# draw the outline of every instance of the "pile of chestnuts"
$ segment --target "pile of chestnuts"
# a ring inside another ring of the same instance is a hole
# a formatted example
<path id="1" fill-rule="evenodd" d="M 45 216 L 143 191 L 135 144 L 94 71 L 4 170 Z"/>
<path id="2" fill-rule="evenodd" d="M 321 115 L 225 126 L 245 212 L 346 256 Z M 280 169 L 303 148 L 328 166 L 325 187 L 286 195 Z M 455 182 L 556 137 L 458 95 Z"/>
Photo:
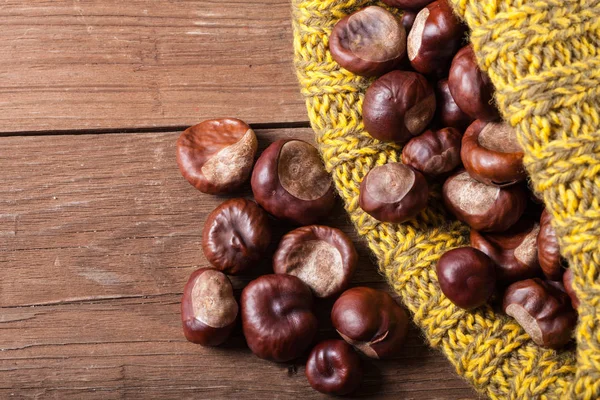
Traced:
<path id="1" fill-rule="evenodd" d="M 216 346 L 226 342 L 240 317 L 244 336 L 249 349 L 260 358 L 277 362 L 287 362 L 305 355 L 312 347 L 306 363 L 306 375 L 311 386 L 320 392 L 341 395 L 354 391 L 361 384 L 362 374 L 360 354 L 375 359 L 390 357 L 398 353 L 406 338 L 409 322 L 408 315 L 388 293 L 366 287 L 348 288 L 359 258 L 352 242 L 340 229 L 314 224 L 330 213 L 335 203 L 333 183 L 325 169 L 316 148 L 304 141 L 292 139 L 276 141 L 266 148 L 255 162 L 258 140 L 252 129 L 242 121 L 235 119 L 213 119 L 191 127 L 181 134 L 177 142 L 177 161 L 183 176 L 201 192 L 219 195 L 233 192 L 250 179 L 255 202 L 244 198 L 233 198 L 225 201 L 208 215 L 203 229 L 202 250 L 211 267 L 199 269 L 192 274 L 185 286 L 181 304 L 181 313 L 184 334 L 189 341 L 206 346 Z M 283 236 L 272 257 L 273 274 L 263 275 L 245 285 L 238 302 L 228 275 L 244 274 L 268 257 L 273 235 L 271 225 L 276 219 L 298 226 Z M 314 306 L 325 307 L 327 303 L 317 304 L 322 299 L 335 300 L 331 312 L 331 322 L 343 340 L 328 340 L 314 345 L 318 324 Z"/>
<path id="2" fill-rule="evenodd" d="M 471 227 L 471 246 L 452 250 L 442 255 L 436 267 L 439 284 L 446 297 L 456 305 L 467 310 L 498 301 L 503 311 L 517 321 L 538 345 L 557 349 L 569 343 L 577 317 L 575 309 L 578 303 L 571 286 L 572 275 L 560 253 L 550 214 L 528 189 L 522 151 L 513 128 L 502 121 L 493 101 L 494 88 L 488 76 L 478 68 L 473 48 L 468 42 L 468 28 L 456 18 L 447 0 L 383 0 L 392 11 L 376 6 L 370 6 L 350 14 L 335 25 L 329 39 L 329 50 L 334 60 L 343 68 L 357 75 L 376 78 L 365 92 L 362 109 L 365 131 L 375 139 L 403 145 L 402 163 L 390 163 L 371 169 L 360 185 L 359 206 L 372 217 L 382 222 L 401 223 L 414 218 L 427 206 L 430 185 L 441 183 L 444 206 L 458 219 Z M 403 10 L 401 17 L 396 17 L 394 7 Z"/>

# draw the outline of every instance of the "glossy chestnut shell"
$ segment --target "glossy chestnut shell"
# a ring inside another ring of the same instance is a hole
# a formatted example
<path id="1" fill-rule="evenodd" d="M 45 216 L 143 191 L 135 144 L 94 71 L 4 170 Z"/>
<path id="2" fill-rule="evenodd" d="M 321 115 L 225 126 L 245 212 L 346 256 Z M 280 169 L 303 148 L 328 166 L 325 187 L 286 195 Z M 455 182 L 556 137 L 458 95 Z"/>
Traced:
<path id="1" fill-rule="evenodd" d="M 447 298 L 457 306 L 468 310 L 476 308 L 486 303 L 493 293 L 496 285 L 496 274 L 495 265 L 491 258 L 477 249 L 470 247 L 464 247 L 451 250 L 443 254 L 437 263 L 436 270 L 439 284 L 442 291 Z"/>
<path id="2" fill-rule="evenodd" d="M 451 172 L 461 164 L 460 152 L 462 136 L 459 131 L 453 128 L 445 128 L 435 132 L 430 130 L 410 140 L 404 147 L 402 153 L 402 161 L 405 165 L 409 165 L 427 176 L 432 177 L 442 176 Z"/>
<path id="3" fill-rule="evenodd" d="M 257 149 L 257 139 L 253 130 L 241 120 L 229 118 L 223 118 L 204 121 L 187 129 L 181 134 L 177 142 L 177 162 L 183 176 L 195 187 L 202 192 L 212 194 L 220 194 L 229 193 L 237 189 L 249 179 Z"/>
<path id="4" fill-rule="evenodd" d="M 436 101 L 433 89 L 424 76 L 417 73 L 404 71 L 393 71 L 378 79 L 367 89 L 363 103 L 362 113 L 365 129 L 373 138 L 383 141 L 394 141 L 400 143 L 404 143 L 423 132 L 435 114 Z"/>
<path id="5" fill-rule="evenodd" d="M 210 213 L 205 222 L 202 239 L 202 249 L 207 260 L 216 268 L 228 274 L 236 275 L 247 270 L 259 262 L 265 254 L 270 244 L 271 230 L 267 213 L 251 200 L 236 198 L 225 201 Z"/>
<path id="6" fill-rule="evenodd" d="M 282 139 L 271 144 L 261 155 L 257 161 L 251 179 L 252 191 L 257 202 L 268 212 L 278 218 L 300 225 L 311 225 L 330 213 L 335 203 L 335 197 L 333 183 L 322 162 L 319 153 L 315 147 L 303 141 L 294 139 L 290 140 Z"/>
<path id="7" fill-rule="evenodd" d="M 502 122 L 498 123 L 476 120 L 467 130 L 462 138 L 461 158 L 465 168 L 473 178 L 487 185 L 503 187 L 513 185 L 524 180 L 527 176 L 523 163 L 524 154 L 517 140 L 515 130 L 507 124 Z"/>
<path id="8" fill-rule="evenodd" d="M 254 354 L 261 358 L 279 362 L 286 362 L 301 356 L 312 343 L 317 331 L 317 319 L 313 311 L 313 298 L 310 288 L 295 276 L 283 274 L 272 274 L 259 277 L 248 284 L 244 289 L 241 296 L 241 311 L 243 332 L 249 347 Z"/>
<path id="9" fill-rule="evenodd" d="M 331 315 L 333 325 L 342 338 L 361 352 L 371 358 L 386 358 L 396 355 L 402 347 L 407 334 L 409 321 L 407 313 L 401 308 L 389 294 L 385 292 L 366 287 L 355 287 L 344 292 L 334 304 Z"/>
<path id="10" fill-rule="evenodd" d="M 362 381 L 362 369 L 359 356 L 354 350 L 353 347 L 343 340 L 328 340 L 318 344 L 311 352 L 308 358 L 305 371 L 308 381 L 312 388 L 322 393 L 337 395 L 343 395 L 348 394 L 356 390 Z"/>
<path id="11" fill-rule="evenodd" d="M 503 301 L 503 308 L 506 313 L 516 319 L 517 321 L 531 337 L 534 342 L 540 346 L 559 349 L 569 342 L 577 319 L 577 314 L 571 306 L 571 301 L 566 293 L 538 278 L 534 278 L 514 283 L 506 289 Z"/>
<path id="12" fill-rule="evenodd" d="M 273 257 L 273 271 L 278 274 L 290 274 L 298 277 L 311 288 L 315 296 L 321 298 L 329 298 L 337 295 L 347 288 L 354 273 L 358 260 L 358 255 L 350 238 L 338 229 L 326 226 L 312 225 L 293 230 L 283 237 Z"/>
<path id="13" fill-rule="evenodd" d="M 400 20 L 388 11 L 378 6 L 370 6 L 359 10 L 341 19 L 334 27 L 329 39 L 329 50 L 334 60 L 341 66 L 349 71 L 361 76 L 379 76 L 394 69 L 399 64 L 406 54 L 406 31 Z"/>
<path id="14" fill-rule="evenodd" d="M 509 284 L 517 281 L 535 277 L 540 275 L 541 271 L 538 260 L 537 236 L 540 229 L 539 225 L 533 221 L 528 219 L 522 219 L 506 231 L 498 233 L 483 233 L 472 229 L 470 235 L 471 246 L 480 250 L 490 257 L 497 264 L 497 277 L 500 282 L 504 284 Z"/>
<path id="15" fill-rule="evenodd" d="M 486 185 L 471 178 L 466 171 L 458 171 L 445 181 L 442 192 L 445 206 L 458 219 L 466 223 L 475 230 L 489 232 L 501 232 L 506 230 L 516 223 L 523 214 L 527 204 L 528 195 L 526 189 L 521 185 L 516 185 L 503 188 Z"/>
<path id="16" fill-rule="evenodd" d="M 540 265 L 545 276 L 551 280 L 560 280 L 563 274 L 566 261 L 562 258 L 555 230 L 551 224 L 551 215 L 545 210 L 541 214 L 539 234 L 537 238 L 538 246 L 538 256 Z"/>
<path id="17" fill-rule="evenodd" d="M 184 333 L 188 341 L 206 346 L 218 346 L 227 340 L 236 322 L 238 314 L 238 305 L 235 299 L 231 282 L 222 272 L 209 268 L 204 268 L 194 271 L 185 286 L 181 303 L 181 315 Z"/>

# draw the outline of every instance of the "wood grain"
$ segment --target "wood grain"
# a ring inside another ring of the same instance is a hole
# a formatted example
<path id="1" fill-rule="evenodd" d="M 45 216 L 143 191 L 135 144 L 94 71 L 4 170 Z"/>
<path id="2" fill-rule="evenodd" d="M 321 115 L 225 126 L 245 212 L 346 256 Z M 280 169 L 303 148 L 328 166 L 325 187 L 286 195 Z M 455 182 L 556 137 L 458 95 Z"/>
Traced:
<path id="1" fill-rule="evenodd" d="M 225 348 L 209 349 L 187 343 L 181 332 L 178 307 L 181 292 L 189 274 L 197 267 L 207 265 L 199 246 L 202 224 L 208 212 L 224 199 L 201 194 L 181 177 L 175 163 L 174 144 L 179 132 L 167 133 L 0 137 L 2 181 L 0 188 L 0 377 L 0 398 L 99 398 L 103 399 L 188 398 L 323 398 L 309 387 L 303 374 L 302 360 L 294 364 L 274 364 L 257 359 L 246 349 L 239 329 Z M 460 399 L 476 397 L 441 355 L 427 348 L 414 328 L 404 352 L 396 359 L 385 362 L 366 361 L 366 379 L 357 396 L 371 398 Z M 360 253 L 360 266 L 352 284 L 386 288 L 364 244 L 358 240 L 340 207 L 326 223 L 338 226 L 353 237 Z M 262 148 L 278 138 L 295 137 L 312 140 L 310 129 L 257 130 Z M 317 309 L 321 323 L 320 338 L 335 337 L 328 321 L 330 303 L 321 303 Z M 250 275 L 233 279 L 237 294 L 252 277 L 270 270 L 268 260 Z M 280 228 L 279 236 L 289 227 Z"/>
<path id="2" fill-rule="evenodd" d="M 0 6 L 0 99 L 0 132 L 181 126 L 194 124 L 203 119 L 219 116 L 234 116 L 252 123 L 307 121 L 306 112 L 291 62 L 293 55 L 289 0 L 227 1 L 190 0 L 167 2 L 148 0 L 105 0 L 101 1 L 59 0 L 18 1 L 6 0 Z"/>

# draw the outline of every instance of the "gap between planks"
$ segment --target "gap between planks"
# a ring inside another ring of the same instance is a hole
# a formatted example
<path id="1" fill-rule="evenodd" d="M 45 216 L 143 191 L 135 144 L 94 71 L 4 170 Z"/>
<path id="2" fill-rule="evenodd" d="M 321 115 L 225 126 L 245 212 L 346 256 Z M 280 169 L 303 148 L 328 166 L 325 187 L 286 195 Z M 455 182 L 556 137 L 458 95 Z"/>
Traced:
<path id="1" fill-rule="evenodd" d="M 0 132 L 0 137 L 37 136 L 48 136 L 52 135 L 57 136 L 82 135 L 99 134 L 133 134 L 156 133 L 162 133 L 182 131 L 190 126 L 161 126 L 145 128 L 118 128 L 84 129 L 58 130 L 34 131 L 22 131 Z M 254 130 L 265 129 L 283 129 L 310 128 L 310 121 L 296 121 L 294 122 L 279 122 L 259 123 L 249 124 Z"/>

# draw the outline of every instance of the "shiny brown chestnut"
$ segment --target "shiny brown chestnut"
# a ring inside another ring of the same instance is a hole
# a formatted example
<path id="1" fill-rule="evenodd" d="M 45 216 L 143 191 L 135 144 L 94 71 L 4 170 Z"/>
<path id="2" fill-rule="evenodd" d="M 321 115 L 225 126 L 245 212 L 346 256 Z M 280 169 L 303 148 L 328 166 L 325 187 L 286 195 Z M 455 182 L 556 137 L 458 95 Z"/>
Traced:
<path id="1" fill-rule="evenodd" d="M 305 373 L 309 383 L 312 388 L 322 393 L 336 395 L 346 395 L 356 390 L 362 381 L 362 369 L 359 356 L 354 350 L 353 347 L 343 340 L 327 340 L 314 347 L 309 356 L 306 365 Z"/>
<path id="2" fill-rule="evenodd" d="M 201 268 L 192 273 L 185 286 L 181 303 L 181 315 L 185 337 L 191 342 L 207 346 L 217 346 L 226 341 L 235 325 L 238 314 L 238 305 L 234 297 L 232 285 L 226 275 L 219 271 L 209 268 Z"/>
<path id="3" fill-rule="evenodd" d="M 476 120 L 467 130 L 462 138 L 461 158 L 465 168 L 473 178 L 488 185 L 504 187 L 523 181 L 527 176 L 523 163 L 524 153 L 517 140 L 515 130 L 503 122 L 498 123 Z"/>
<path id="4" fill-rule="evenodd" d="M 282 274 L 273 274 L 262 276 L 250 282 L 244 289 L 241 296 L 241 312 L 243 332 L 249 347 L 254 354 L 261 358 L 279 362 L 285 362 L 299 357 L 311 344 L 317 331 L 317 319 L 313 311 L 313 298 L 310 288 L 295 276 Z"/>
<path id="5" fill-rule="evenodd" d="M 437 114 L 436 118 L 443 127 L 451 127 L 456 129 L 463 133 L 466 129 L 473 121 L 475 120 L 461 110 L 456 103 L 450 92 L 447 79 L 439 80 L 436 87 L 436 93 L 437 105 L 436 110 Z"/>
<path id="6" fill-rule="evenodd" d="M 438 0 L 429 4 L 418 13 L 412 28 L 408 35 L 407 44 L 407 50 L 409 59 L 413 68 L 417 71 L 424 74 L 433 74 L 439 77 L 446 75 L 453 57 L 459 48 L 465 31 L 464 27 L 455 16 L 451 7 L 447 0 Z"/>
<path id="7" fill-rule="evenodd" d="M 353 13 L 341 19 L 334 27 L 329 39 L 329 49 L 334 60 L 342 67 L 355 74 L 362 76 L 379 76 L 394 69 L 399 64 L 406 53 L 406 32 L 404 27 L 398 19 L 388 11 L 378 6 L 370 6 Z"/>
<path id="8" fill-rule="evenodd" d="M 344 292 L 333 305 L 331 316 L 333 326 L 345 341 L 367 356 L 376 359 L 390 357 L 396 355 L 404 343 L 407 334 L 409 321 L 406 311 L 398 305 L 388 293 L 366 287 L 355 287 Z"/>
<path id="9" fill-rule="evenodd" d="M 424 7 L 434 0 L 383 0 L 384 3 L 390 6 L 399 8 L 404 9 L 409 9 L 416 10 L 420 9 Z"/>
<path id="10" fill-rule="evenodd" d="M 271 144 L 261 155 L 257 161 L 251 179 L 252 191 L 257 202 L 268 212 L 278 218 L 300 225 L 308 225 L 316 222 L 323 217 L 329 214 L 335 203 L 334 187 L 331 178 L 325 169 L 318 152 L 315 147 L 301 140 L 288 140 L 282 139 Z"/>
<path id="11" fill-rule="evenodd" d="M 497 264 L 496 273 L 498 281 L 504 284 L 509 284 L 517 281 L 535 277 L 541 274 L 537 253 L 537 236 L 540 228 L 538 224 L 531 220 L 527 219 L 521 219 L 514 225 L 504 232 L 498 233 L 483 233 L 472 229 L 470 235 L 471 246 L 481 251 L 490 257 Z"/>
<path id="12" fill-rule="evenodd" d="M 564 273 L 562 277 L 562 281 L 564 286 L 565 291 L 571 300 L 571 304 L 576 311 L 579 307 L 580 302 L 578 297 L 573 288 L 573 269 L 567 269 Z"/>
<path id="13" fill-rule="evenodd" d="M 558 241 L 555 230 L 551 224 L 551 217 L 545 208 L 541 215 L 539 234 L 537 238 L 539 263 L 545 276 L 551 280 L 560 280 L 563 274 L 566 261 L 561 257 Z"/>
<path id="14" fill-rule="evenodd" d="M 321 298 L 329 298 L 337 295 L 347 288 L 356 268 L 358 256 L 354 246 L 350 238 L 338 229 L 326 226 L 312 225 L 293 230 L 283 237 L 273 257 L 273 271 L 278 274 L 288 274 L 296 276 L 311 288 L 315 296 Z"/>
<path id="15" fill-rule="evenodd" d="M 219 270 L 229 274 L 235 275 L 244 272 L 262 259 L 268 248 L 271 237 L 271 230 L 267 213 L 251 200 L 236 198 L 225 201 L 209 214 L 204 224 L 202 244 L 202 249 L 208 261 Z"/>
<path id="16" fill-rule="evenodd" d="M 423 132 L 434 116 L 436 104 L 435 93 L 425 77 L 417 73 L 404 71 L 393 71 L 378 79 L 367 89 L 363 103 L 362 113 L 365 129 L 373 138 L 383 141 L 395 141 L 399 143 L 404 143 Z"/>
<path id="17" fill-rule="evenodd" d="M 182 133 L 177 141 L 177 162 L 183 176 L 195 187 L 202 192 L 212 194 L 220 194 L 232 192 L 248 180 L 251 172 L 257 148 L 257 139 L 253 130 L 241 120 L 229 118 L 222 118 L 205 121 L 189 128 Z"/>
<path id="18" fill-rule="evenodd" d="M 495 265 L 492 259 L 482 252 L 477 249 L 470 247 L 464 247 L 451 250 L 443 254 L 437 263 L 436 270 L 439 284 L 442 291 L 447 298 L 453 303 L 459 307 L 468 310 L 476 308 L 486 303 L 494 292 L 496 284 L 496 274 Z"/>
<path id="19" fill-rule="evenodd" d="M 499 119 L 500 115 L 493 102 L 494 88 L 487 74 L 479 69 L 472 45 L 468 45 L 464 47 L 454 56 L 449 73 L 448 80 L 449 89 L 458 106 L 464 112 L 473 118 L 486 121 L 493 121 Z"/>
<path id="20" fill-rule="evenodd" d="M 457 168 L 461 164 L 460 155 L 460 151 L 462 136 L 459 131 L 453 128 L 445 128 L 434 132 L 430 130 L 410 140 L 404 147 L 402 153 L 402 162 L 412 167 L 421 172 L 426 176 L 435 177 L 447 174 Z"/>
<path id="21" fill-rule="evenodd" d="M 457 219 L 466 223 L 475 230 L 489 232 L 500 232 L 508 229 L 518 221 L 526 208 L 528 195 L 526 189 L 521 185 L 516 185 L 503 188 L 486 185 L 474 179 L 465 171 L 458 171 L 445 181 L 442 192 L 445 206 Z"/>
<path id="22" fill-rule="evenodd" d="M 413 218 L 426 207 L 429 191 L 427 182 L 423 175 L 412 167 L 397 163 L 389 163 L 370 170 L 363 180 L 360 186 L 359 205 L 361 209 L 379 221 L 386 222 L 401 223 Z"/>
<path id="23" fill-rule="evenodd" d="M 540 346 L 556 349 L 560 349 L 569 342 L 577 319 L 577 314 L 571 306 L 571 301 L 566 293 L 538 278 L 534 278 L 514 283 L 507 288 L 503 300 L 503 308 L 506 313 L 514 318 L 531 337 L 534 342 Z"/>

